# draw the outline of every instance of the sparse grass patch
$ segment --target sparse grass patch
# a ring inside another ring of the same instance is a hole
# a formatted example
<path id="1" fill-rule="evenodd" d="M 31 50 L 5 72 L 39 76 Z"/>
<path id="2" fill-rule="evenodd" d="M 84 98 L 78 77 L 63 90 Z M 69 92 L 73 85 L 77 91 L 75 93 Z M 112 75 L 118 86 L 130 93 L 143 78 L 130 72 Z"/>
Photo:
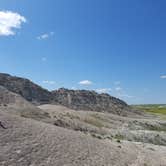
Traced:
<path id="1" fill-rule="evenodd" d="M 103 119 L 98 113 L 94 113 L 90 115 L 92 117 L 100 120 L 104 120 Z"/>
<path id="2" fill-rule="evenodd" d="M 110 123 L 108 116 L 107 118 L 101 114 L 97 113 L 94 114 L 94 113 L 90 115 L 92 117 L 101 121 Z"/>
<path id="3" fill-rule="evenodd" d="M 71 113 L 68 113 L 64 114 L 64 116 L 69 117 L 71 119 L 76 119 L 80 120 L 80 117 L 72 114 Z"/>
<path id="4" fill-rule="evenodd" d="M 92 133 L 91 136 L 98 139 L 103 139 L 103 136 L 95 133 Z"/>
<path id="5" fill-rule="evenodd" d="M 44 112 L 44 116 L 49 117 L 47 118 L 51 118 L 50 114 L 46 112 Z"/>
<path id="6" fill-rule="evenodd" d="M 145 162 L 144 165 L 144 166 L 148 166 Z"/>
<path id="7" fill-rule="evenodd" d="M 144 124 L 145 128 L 145 129 L 153 131 L 166 131 L 166 126 L 162 125 L 158 126 L 160 125 L 154 125 L 146 123 Z"/>
<path id="8" fill-rule="evenodd" d="M 20 110 L 20 116 L 24 118 L 30 118 L 38 120 L 40 120 L 48 118 L 48 119 L 51 118 L 49 114 L 46 112 L 41 112 L 38 110 L 34 110 L 36 111 L 28 109 L 26 110 L 25 108 L 24 110 Z"/>
<path id="9" fill-rule="evenodd" d="M 93 133 L 92 131 L 91 135 L 92 137 L 100 139 L 107 139 L 112 140 L 112 137 L 109 135 L 104 135 L 97 133 Z"/>
<path id="10" fill-rule="evenodd" d="M 95 113 L 89 115 L 91 116 L 91 117 L 98 120 L 99 121 L 103 124 L 103 127 L 110 129 L 111 127 L 111 122 L 109 118 L 102 115 L 102 114 L 97 113 L 93 114 Z"/>
<path id="11" fill-rule="evenodd" d="M 100 128 L 104 127 L 103 123 L 99 120 L 94 118 L 88 117 L 83 120 L 84 122 L 94 126 Z"/>

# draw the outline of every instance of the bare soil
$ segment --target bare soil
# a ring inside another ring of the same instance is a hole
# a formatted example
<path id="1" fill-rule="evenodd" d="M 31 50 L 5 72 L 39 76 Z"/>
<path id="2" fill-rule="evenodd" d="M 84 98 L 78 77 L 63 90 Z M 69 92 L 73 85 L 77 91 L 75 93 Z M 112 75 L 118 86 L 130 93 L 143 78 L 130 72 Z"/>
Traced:
<path id="1" fill-rule="evenodd" d="M 133 121 L 137 120 L 133 126 L 135 126 L 145 128 L 142 124 L 145 121 L 151 123 L 151 121 L 158 124 L 157 122 L 164 123 L 158 119 L 154 120 L 149 117 L 145 119 L 139 118 L 127 118 L 105 114 L 100 114 L 96 113 L 92 114 L 89 112 L 77 112 L 73 110 L 68 110 L 64 107 L 47 105 L 39 107 L 50 115 L 46 118 L 41 117 L 41 121 L 32 119 L 30 117 L 26 118 L 19 115 L 15 115 L 10 113 L 11 110 L 5 113 L 2 107 L 0 110 L 0 120 L 7 129 L 0 127 L 0 165 L 3 166 L 166 166 L 166 146 L 155 145 L 152 143 L 137 142 L 133 140 L 128 142 L 127 137 L 122 139 L 120 136 L 116 135 L 116 137 L 104 137 L 109 132 L 117 130 L 119 131 L 127 129 L 126 132 L 131 131 L 136 131 L 135 127 L 134 130 L 127 125 Z M 89 131 L 85 132 L 74 128 L 73 124 L 78 124 L 78 129 L 80 124 L 87 125 L 88 130 L 94 129 L 94 132 Z M 59 117 L 70 126 L 58 126 L 54 124 L 54 123 Z M 106 122 L 101 126 L 96 122 L 89 120 L 85 121 L 85 118 L 96 118 L 101 120 L 100 124 Z M 98 134 L 104 136 L 102 137 L 94 137 L 93 134 Z M 101 134 L 105 130 L 106 134 Z M 138 122 L 142 122 L 141 126 Z M 159 132 L 165 133 L 163 130 Z M 69 123 L 68 121 L 72 122 L 74 123 Z"/>

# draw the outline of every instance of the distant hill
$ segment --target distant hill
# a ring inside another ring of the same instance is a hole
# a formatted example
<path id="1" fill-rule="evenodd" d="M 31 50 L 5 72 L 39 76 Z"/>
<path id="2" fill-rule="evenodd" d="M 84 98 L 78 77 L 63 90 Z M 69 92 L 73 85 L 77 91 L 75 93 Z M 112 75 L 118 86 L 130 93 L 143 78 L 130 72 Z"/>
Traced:
<path id="1" fill-rule="evenodd" d="M 4 87 L 10 91 L 18 94 L 28 101 L 34 104 L 40 105 L 43 104 L 57 104 L 65 106 L 72 109 L 79 110 L 95 111 L 100 112 L 107 112 L 124 115 L 126 114 L 126 111 L 131 111 L 131 108 L 123 101 L 117 98 L 111 96 L 107 94 L 99 94 L 94 91 L 80 90 L 70 90 L 62 88 L 51 92 L 43 88 L 38 85 L 27 79 L 14 76 L 12 76 L 8 74 L 1 73 L 0 76 L 0 85 Z"/>

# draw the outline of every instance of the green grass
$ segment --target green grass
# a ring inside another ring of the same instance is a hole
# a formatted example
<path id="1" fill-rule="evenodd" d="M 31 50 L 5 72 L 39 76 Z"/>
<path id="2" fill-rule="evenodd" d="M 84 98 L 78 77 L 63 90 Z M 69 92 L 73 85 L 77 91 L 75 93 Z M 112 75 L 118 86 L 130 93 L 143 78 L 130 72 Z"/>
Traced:
<path id="1" fill-rule="evenodd" d="M 143 110 L 143 111 L 151 113 L 156 114 L 166 115 L 166 105 L 162 104 L 161 105 L 157 104 L 156 105 L 154 104 L 150 104 L 148 105 L 133 105 L 132 107 L 136 109 Z"/>

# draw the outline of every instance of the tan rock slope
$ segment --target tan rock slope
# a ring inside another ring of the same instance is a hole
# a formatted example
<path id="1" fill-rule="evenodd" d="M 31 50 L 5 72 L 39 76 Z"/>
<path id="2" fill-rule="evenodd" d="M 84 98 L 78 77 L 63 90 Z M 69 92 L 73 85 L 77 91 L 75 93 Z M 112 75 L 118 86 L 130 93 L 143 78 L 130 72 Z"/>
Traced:
<path id="1" fill-rule="evenodd" d="M 19 115 L 23 117 L 27 117 L 37 119 L 45 119 L 47 118 L 47 114 L 29 102 L 24 99 L 24 98 L 19 95 L 12 92 L 1 86 L 0 87 L 0 109 L 4 111 L 5 112 L 16 115 Z"/>

